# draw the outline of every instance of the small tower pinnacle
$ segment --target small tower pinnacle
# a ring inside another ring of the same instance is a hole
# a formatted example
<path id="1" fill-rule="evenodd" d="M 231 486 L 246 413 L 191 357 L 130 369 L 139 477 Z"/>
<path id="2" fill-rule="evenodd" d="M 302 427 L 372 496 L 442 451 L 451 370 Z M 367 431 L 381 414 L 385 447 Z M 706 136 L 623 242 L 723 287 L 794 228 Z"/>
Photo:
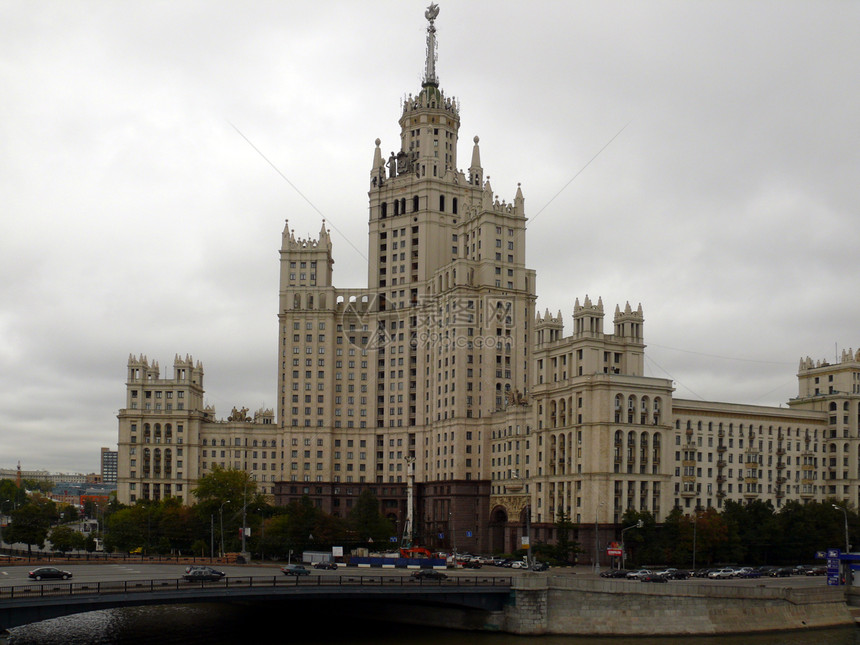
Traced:
<path id="1" fill-rule="evenodd" d="M 429 23 L 427 30 L 427 45 L 425 71 L 423 82 L 423 86 L 428 86 L 439 87 L 439 82 L 436 73 L 437 46 L 435 36 L 435 29 L 434 22 L 439 12 L 439 8 L 437 4 L 431 3 L 425 12 L 425 17 Z"/>

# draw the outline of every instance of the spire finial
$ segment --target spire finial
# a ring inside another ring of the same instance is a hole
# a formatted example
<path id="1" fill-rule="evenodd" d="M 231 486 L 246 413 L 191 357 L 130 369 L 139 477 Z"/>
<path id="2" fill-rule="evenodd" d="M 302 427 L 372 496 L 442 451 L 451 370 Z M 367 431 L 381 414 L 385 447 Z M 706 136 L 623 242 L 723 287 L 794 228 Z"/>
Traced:
<path id="1" fill-rule="evenodd" d="M 427 30 L 427 47 L 424 79 L 422 84 L 438 87 L 439 83 L 436 74 L 435 66 L 437 57 L 437 49 L 435 35 L 436 32 L 434 22 L 439 12 L 439 8 L 437 4 L 431 3 L 425 12 L 425 17 L 429 23 Z"/>

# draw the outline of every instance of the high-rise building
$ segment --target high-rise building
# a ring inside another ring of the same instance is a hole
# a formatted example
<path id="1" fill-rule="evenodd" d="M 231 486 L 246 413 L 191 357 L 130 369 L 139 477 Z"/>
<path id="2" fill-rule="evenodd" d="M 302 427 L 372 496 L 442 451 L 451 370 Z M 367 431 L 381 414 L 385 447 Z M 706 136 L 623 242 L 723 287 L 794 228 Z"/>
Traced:
<path id="1" fill-rule="evenodd" d="M 115 485 L 117 482 L 117 451 L 111 450 L 107 447 L 102 447 L 100 452 L 101 474 L 102 483 Z"/>
<path id="2" fill-rule="evenodd" d="M 189 501 L 194 482 L 217 466 L 249 471 L 262 490 L 282 504 L 306 495 L 329 512 L 345 515 L 360 491 L 371 487 L 400 531 L 404 523 L 407 480 L 415 474 L 415 537 L 425 543 L 478 551 L 510 551 L 518 546 L 529 512 L 534 540 L 552 540 L 552 525 L 562 514 L 573 521 L 588 554 L 601 553 L 593 546 L 615 537 L 625 510 L 650 511 L 660 522 L 671 509 L 721 508 L 726 500 L 806 500 L 834 496 L 860 503 L 860 353 L 847 352 L 839 365 L 801 361 L 799 397 L 783 408 L 675 399 L 671 380 L 644 376 L 644 314 L 641 306 L 615 306 L 611 330 L 605 329 L 603 300 L 574 299 L 571 335 L 565 336 L 563 314 L 535 314 L 535 274 L 526 264 L 526 207 L 520 186 L 509 201 L 497 197 L 483 169 L 478 137 L 473 138 L 468 169 L 460 169 L 457 156 L 461 114 L 458 101 L 442 91 L 437 72 L 436 5 L 429 7 L 423 83 L 403 101 L 399 142 L 388 156 L 377 138 L 369 174 L 368 287 L 344 290 L 334 286 L 333 243 L 324 222 L 316 239 L 298 239 L 287 223 L 281 236 L 276 411 L 237 409 L 224 421 L 203 404 L 203 366 L 176 356 L 172 378 L 162 378 L 158 364 L 133 355 L 128 361 L 127 404 L 119 413 L 118 498 L 124 503 L 173 495 Z"/>

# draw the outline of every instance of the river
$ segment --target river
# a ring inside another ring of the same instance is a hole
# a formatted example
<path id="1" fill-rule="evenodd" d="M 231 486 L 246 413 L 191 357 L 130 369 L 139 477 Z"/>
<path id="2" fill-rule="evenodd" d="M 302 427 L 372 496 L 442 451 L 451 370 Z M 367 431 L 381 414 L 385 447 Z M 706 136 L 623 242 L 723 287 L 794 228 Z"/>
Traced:
<path id="1" fill-rule="evenodd" d="M 89 612 L 12 629 L 9 645 L 135 645 L 139 644 L 226 645 L 311 645 L 435 645 L 439 643 L 450 645 L 656 645 L 669 641 L 681 645 L 860 645 L 860 629 L 851 628 L 734 636 L 644 638 L 602 638 L 550 636 L 520 637 L 506 634 L 463 632 L 421 627 L 363 622 L 331 615 L 309 614 L 305 611 L 293 612 L 282 603 L 278 605 L 181 605 L 141 607 Z"/>

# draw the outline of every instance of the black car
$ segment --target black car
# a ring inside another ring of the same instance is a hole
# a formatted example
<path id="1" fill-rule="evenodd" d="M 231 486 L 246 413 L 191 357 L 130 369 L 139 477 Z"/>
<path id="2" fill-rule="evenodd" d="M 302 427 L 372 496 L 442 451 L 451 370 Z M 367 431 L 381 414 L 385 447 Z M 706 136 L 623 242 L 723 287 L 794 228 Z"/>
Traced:
<path id="1" fill-rule="evenodd" d="M 225 573 L 210 567 L 202 566 L 191 566 L 186 569 L 186 573 L 182 576 L 185 580 L 190 582 L 199 581 L 218 581 L 226 575 Z"/>
<path id="2" fill-rule="evenodd" d="M 662 583 L 667 583 L 667 576 L 656 573 L 651 573 L 644 575 L 640 576 L 639 579 L 641 582 Z"/>
<path id="3" fill-rule="evenodd" d="M 549 569 L 549 565 L 547 563 L 543 562 L 535 562 L 532 567 L 533 572 L 534 571 L 545 571 Z"/>
<path id="4" fill-rule="evenodd" d="M 691 576 L 691 572 L 684 570 L 673 570 L 663 575 L 669 580 L 688 580 Z"/>
<path id="5" fill-rule="evenodd" d="M 317 562 L 312 566 L 316 569 L 327 570 L 337 570 L 337 564 L 333 562 Z"/>
<path id="6" fill-rule="evenodd" d="M 772 577 L 789 577 L 793 575 L 794 571 L 793 568 L 785 567 L 775 569 L 768 574 Z"/>
<path id="7" fill-rule="evenodd" d="M 72 577 L 72 573 L 52 567 L 40 567 L 28 572 L 28 577 L 39 581 L 43 579 L 60 579 L 67 580 Z"/>
<path id="8" fill-rule="evenodd" d="M 631 571 L 626 569 L 608 569 L 599 573 L 600 577 L 609 578 L 620 578 L 624 579 Z"/>
<path id="9" fill-rule="evenodd" d="M 448 576 L 443 572 L 432 569 L 423 569 L 416 571 L 412 574 L 412 578 L 420 580 L 445 580 Z"/>
<path id="10" fill-rule="evenodd" d="M 301 565 L 295 564 L 289 564 L 281 568 L 281 570 L 285 575 L 290 576 L 300 576 L 309 575 L 310 571 Z"/>
<path id="11" fill-rule="evenodd" d="M 482 565 L 480 561 L 473 559 L 472 560 L 464 561 L 462 563 L 463 568 L 469 568 L 478 569 L 482 567 Z"/>

